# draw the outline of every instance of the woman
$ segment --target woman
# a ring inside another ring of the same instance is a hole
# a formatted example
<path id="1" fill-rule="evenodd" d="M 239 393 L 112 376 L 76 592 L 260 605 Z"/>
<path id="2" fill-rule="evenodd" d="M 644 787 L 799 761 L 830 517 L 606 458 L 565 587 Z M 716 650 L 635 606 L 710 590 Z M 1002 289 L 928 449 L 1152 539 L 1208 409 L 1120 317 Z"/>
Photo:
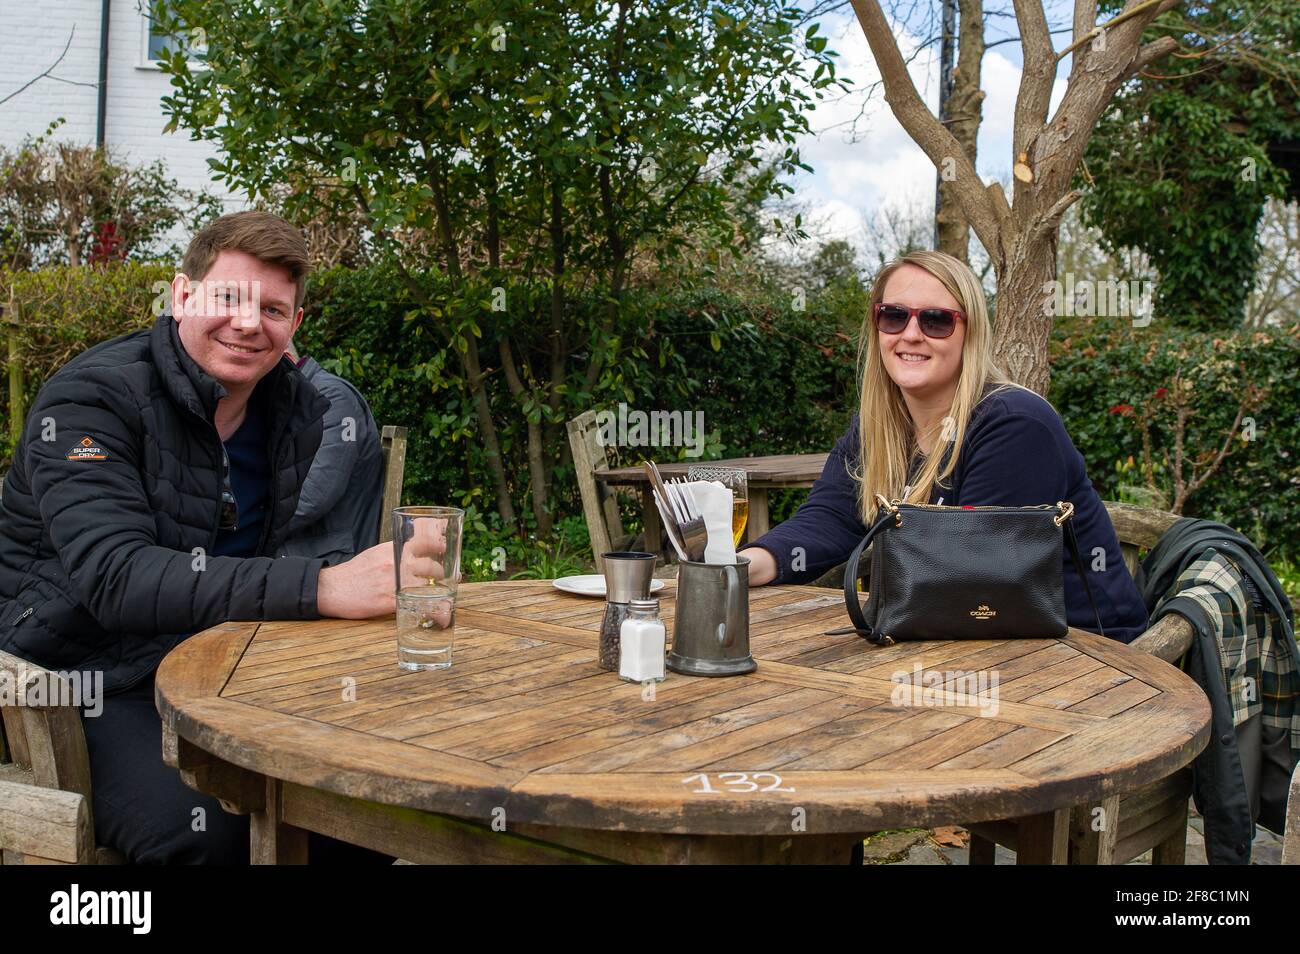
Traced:
<path id="1" fill-rule="evenodd" d="M 991 359 L 992 337 L 982 286 L 967 266 L 941 251 L 916 251 L 884 266 L 873 281 L 869 317 L 863 335 L 860 412 L 838 442 L 807 500 L 792 517 L 747 547 L 750 585 L 810 582 L 846 560 L 876 515 L 875 492 L 910 503 L 1023 506 L 1070 501 L 1084 567 L 1107 636 L 1129 643 L 1146 628 L 1147 614 L 1142 598 L 1123 562 L 1113 525 L 1056 410 L 1035 392 L 1011 383 Z M 1062 554 L 1067 619 L 1071 626 L 1096 631 L 1096 618 L 1064 544 Z"/>

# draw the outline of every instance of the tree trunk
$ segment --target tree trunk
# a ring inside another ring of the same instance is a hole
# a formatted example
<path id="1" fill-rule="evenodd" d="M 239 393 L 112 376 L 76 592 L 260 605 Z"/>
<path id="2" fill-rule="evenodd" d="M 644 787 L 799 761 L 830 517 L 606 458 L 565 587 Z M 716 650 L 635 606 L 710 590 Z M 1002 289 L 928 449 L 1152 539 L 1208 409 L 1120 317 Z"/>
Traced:
<path id="1" fill-rule="evenodd" d="M 976 162 L 978 134 L 982 118 L 982 101 L 985 95 L 980 88 L 982 58 L 984 51 L 982 0 L 960 0 L 959 41 L 958 61 L 952 91 L 948 101 L 949 129 L 973 166 Z M 941 210 L 938 220 L 939 249 L 968 264 L 969 224 L 961 209 L 956 193 L 955 174 L 946 177 L 941 167 L 939 188 L 941 201 Z"/>
<path id="2" fill-rule="evenodd" d="M 506 526 L 516 526 L 516 517 L 506 478 L 495 426 L 486 389 L 483 385 L 483 378 L 476 341 L 473 337 L 468 337 L 469 348 L 460 357 L 463 373 L 470 387 L 476 419 L 483 442 L 483 447 L 493 478 L 499 514 Z"/>
<path id="3" fill-rule="evenodd" d="M 66 241 L 68 260 L 68 264 L 73 268 L 77 268 L 81 266 L 82 262 L 80 243 L 76 232 L 72 226 L 69 226 L 66 236 Z"/>
<path id="4" fill-rule="evenodd" d="M 550 375 L 548 405 L 552 418 L 556 417 L 560 409 L 567 372 L 568 347 L 564 324 L 566 302 L 565 285 L 567 241 L 562 187 L 557 177 L 552 183 L 551 200 L 550 236 L 552 248 L 551 330 L 549 343 L 550 355 Z M 543 460 L 543 472 L 548 494 L 553 485 L 554 469 L 569 448 L 562 424 L 549 419 L 543 429 L 544 446 L 554 450 Z"/>
<path id="5" fill-rule="evenodd" d="M 537 522 L 537 531 L 539 539 L 549 538 L 553 528 L 553 520 L 549 508 L 549 478 L 543 436 L 542 422 L 529 420 L 527 428 L 528 434 L 528 453 L 530 477 L 532 484 L 532 499 L 534 516 Z"/>
<path id="6" fill-rule="evenodd" d="M 1053 317 L 1047 305 L 1052 294 L 1044 289 L 1046 283 L 1056 280 L 1057 233 L 1053 230 L 1027 248 L 1019 247 L 1005 268 L 998 271 L 994 349 L 994 359 L 1012 380 L 1046 396 L 1050 381 L 1050 369 L 1048 363 L 1048 344 Z"/>
<path id="7" fill-rule="evenodd" d="M 630 250 L 624 232 L 624 224 L 619 205 L 615 200 L 611 171 L 609 165 L 600 165 L 597 174 L 601 211 L 609 261 L 610 288 L 602 333 L 607 337 L 613 334 L 620 311 L 624 269 Z M 621 66 L 627 15 L 631 4 L 625 0 L 617 0 L 618 13 L 614 30 L 612 51 L 608 65 L 608 80 L 611 91 L 618 93 L 622 91 Z M 620 145 L 625 141 L 628 132 L 615 107 L 607 102 L 606 109 L 611 130 L 620 130 L 613 136 Z M 585 376 L 585 390 L 592 393 L 603 370 L 603 358 L 593 355 Z"/>
<path id="8" fill-rule="evenodd" d="M 476 337 L 466 334 L 467 349 L 459 355 L 463 374 L 470 389 L 484 451 L 493 477 L 499 514 L 507 526 L 515 526 L 516 519 L 502 460 L 499 443 L 482 372 Z M 450 206 L 447 199 L 445 174 L 439 165 L 431 177 L 439 243 L 442 249 L 452 294 L 459 295 L 463 287 L 458 245 L 452 228 Z"/>
<path id="9" fill-rule="evenodd" d="M 527 419 L 527 453 L 532 491 L 532 510 L 537 521 L 539 538 L 549 536 L 552 529 L 552 519 L 549 512 L 548 499 L 549 476 L 546 465 L 546 455 L 542 421 Z M 519 373 L 519 366 L 515 358 L 513 348 L 508 338 L 501 336 L 498 344 L 503 373 L 510 392 L 523 411 L 527 398 L 536 399 L 536 395 L 524 382 Z"/>

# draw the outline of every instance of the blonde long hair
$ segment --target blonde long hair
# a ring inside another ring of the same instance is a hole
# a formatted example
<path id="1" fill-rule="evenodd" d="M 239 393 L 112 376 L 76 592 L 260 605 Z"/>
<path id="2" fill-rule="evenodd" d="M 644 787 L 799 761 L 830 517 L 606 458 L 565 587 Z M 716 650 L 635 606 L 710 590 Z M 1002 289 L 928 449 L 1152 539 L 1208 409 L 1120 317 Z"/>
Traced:
<path id="1" fill-rule="evenodd" d="M 860 508 L 863 521 L 869 525 L 877 514 L 876 494 L 910 503 L 928 503 L 934 485 L 945 486 L 957 463 L 957 456 L 973 411 L 991 382 L 998 390 L 1014 386 L 992 358 L 992 332 L 984 292 L 978 279 L 968 266 L 944 252 L 918 249 L 884 265 L 872 281 L 869 306 L 860 341 L 858 361 L 861 379 L 859 468 L 852 474 L 860 486 Z M 904 497 L 909 465 L 917 446 L 913 423 L 900 389 L 886 371 L 872 315 L 876 304 L 882 300 L 887 280 L 897 269 L 909 264 L 921 268 L 938 279 L 958 303 L 966 322 L 960 373 L 950 410 L 943 422 L 942 442 L 932 442 L 932 449 Z M 937 452 L 950 443 L 952 452 Z"/>

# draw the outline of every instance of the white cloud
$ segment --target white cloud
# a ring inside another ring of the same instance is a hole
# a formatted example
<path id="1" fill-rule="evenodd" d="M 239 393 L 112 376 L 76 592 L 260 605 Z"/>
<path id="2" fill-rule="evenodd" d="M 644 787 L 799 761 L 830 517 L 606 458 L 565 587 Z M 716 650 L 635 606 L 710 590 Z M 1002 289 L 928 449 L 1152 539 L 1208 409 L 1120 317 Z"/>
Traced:
<path id="1" fill-rule="evenodd" d="M 825 17 L 821 30 L 837 53 L 837 73 L 854 81 L 850 94 L 822 102 L 809 116 L 813 132 L 799 142 L 803 160 L 815 169 L 794 179 L 797 200 L 807 204 L 811 232 L 821 239 L 844 238 L 858 243 L 864 223 L 883 205 L 920 204 L 932 215 L 935 172 L 933 164 L 896 121 L 878 84 L 880 74 L 859 24 L 852 15 Z M 986 52 L 982 66 L 981 86 L 986 93 L 978 145 L 977 168 L 985 181 L 1010 178 L 1014 105 L 1022 69 L 997 49 Z M 914 84 L 932 111 L 937 108 L 937 47 L 932 46 L 915 57 L 908 68 Z M 905 59 L 917 50 L 922 40 L 905 31 L 896 31 L 897 41 Z M 1056 109 L 1067 85 L 1064 74 L 1054 84 L 1051 108 Z"/>

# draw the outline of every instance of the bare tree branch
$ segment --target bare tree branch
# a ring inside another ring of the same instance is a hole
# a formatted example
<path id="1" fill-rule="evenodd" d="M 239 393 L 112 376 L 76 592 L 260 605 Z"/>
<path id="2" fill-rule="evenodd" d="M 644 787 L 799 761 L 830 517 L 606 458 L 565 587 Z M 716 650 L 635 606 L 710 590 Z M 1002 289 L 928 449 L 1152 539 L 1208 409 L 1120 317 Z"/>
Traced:
<path id="1" fill-rule="evenodd" d="M 1125 76 L 1125 80 L 1132 76 L 1149 64 L 1160 59 L 1178 49 L 1179 45 L 1177 40 L 1172 37 L 1161 37 L 1140 48 Z"/>
<path id="2" fill-rule="evenodd" d="M 939 169 L 950 163 L 955 172 L 954 193 L 964 215 L 992 257 L 1000 255 L 999 228 L 979 175 L 953 135 L 944 127 L 922 101 L 912 81 L 888 23 L 877 0 L 852 0 L 852 5 L 880 70 L 887 103 L 902 126 Z"/>
<path id="3" fill-rule="evenodd" d="M 1032 244 L 1040 240 L 1048 233 L 1057 231 L 1062 215 L 1083 195 L 1079 190 L 1071 190 L 1056 200 L 1050 208 L 1035 221 L 1028 234 L 1027 243 Z"/>
<path id="4" fill-rule="evenodd" d="M 1009 43 L 1022 43 L 1022 38 L 1018 35 L 1007 37 L 985 44 L 985 50 Z M 1049 30 L 1049 35 L 1054 35 L 1073 32 L 1070 27 L 1054 29 Z"/>
<path id="5" fill-rule="evenodd" d="M 1015 109 L 1013 133 L 1013 158 L 1028 151 L 1029 145 L 1046 122 L 1056 67 L 1056 63 L 1041 0 L 1013 0 L 1022 39 L 1023 65 Z"/>
<path id="6" fill-rule="evenodd" d="M 1070 54 L 1085 43 L 1094 39 L 1103 32 L 1113 29 L 1122 23 L 1152 7 L 1156 8 L 1152 18 L 1180 4 L 1181 0 L 1142 0 L 1136 3 L 1131 0 L 1123 11 L 1104 24 L 1097 25 L 1082 36 L 1076 35 L 1075 41 L 1058 55 L 1058 60 Z"/>
<path id="7" fill-rule="evenodd" d="M 0 99 L 0 106 L 17 96 L 43 78 L 47 77 L 62 61 L 66 56 L 75 32 L 75 23 L 70 31 L 69 36 L 62 51 L 53 64 L 41 73 L 10 94 Z M 96 86 L 97 84 L 86 84 Z"/>
<path id="8" fill-rule="evenodd" d="M 1071 48 L 1081 45 L 1084 37 L 1090 34 L 1096 26 L 1097 6 L 1097 0 L 1075 0 L 1075 4 L 1073 20 L 1073 41 Z M 1082 68 L 1085 55 L 1081 54 L 1074 57 L 1071 68 L 1071 81 L 1073 81 Z"/>
<path id="9" fill-rule="evenodd" d="M 1117 17 L 1098 29 L 1107 31 L 1106 47 L 1092 50 L 1076 80 L 1070 82 L 1060 104 L 1035 148 L 1035 163 L 1051 162 L 1052 169 L 1059 173 L 1058 187 L 1063 191 L 1068 187 L 1068 180 L 1080 161 L 1090 132 L 1119 87 L 1145 65 L 1176 48 L 1178 43 L 1171 37 L 1160 38 L 1144 47 L 1139 46 L 1141 35 L 1162 6 L 1181 0 L 1146 0 L 1122 16 L 1126 21 L 1116 26 Z M 1035 177 L 1041 178 L 1036 164 Z"/>

